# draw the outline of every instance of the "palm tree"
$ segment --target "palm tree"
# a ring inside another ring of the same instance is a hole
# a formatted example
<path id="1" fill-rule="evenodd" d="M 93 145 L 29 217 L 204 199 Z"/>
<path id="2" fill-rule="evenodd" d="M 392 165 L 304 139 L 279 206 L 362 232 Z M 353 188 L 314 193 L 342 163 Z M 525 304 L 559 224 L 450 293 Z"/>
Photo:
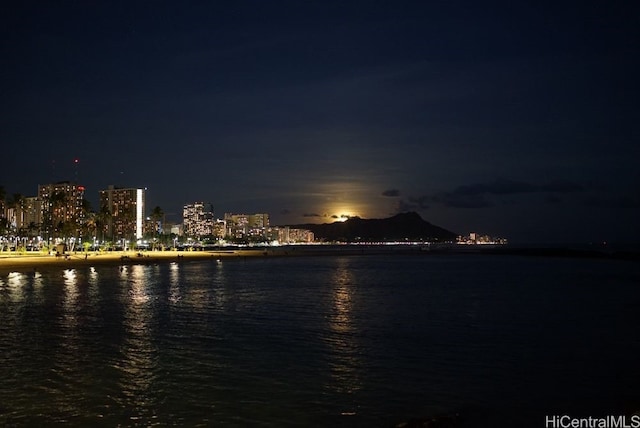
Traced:
<path id="1" fill-rule="evenodd" d="M 67 220 L 69 221 L 60 222 L 60 231 L 62 236 L 67 242 L 67 244 L 72 244 L 67 246 L 73 252 L 75 248 L 75 239 L 72 240 L 71 238 L 75 238 L 77 231 L 77 223 L 73 220 Z"/>
<path id="2" fill-rule="evenodd" d="M 13 223 L 17 225 L 17 220 L 16 216 L 18 215 L 18 210 L 22 208 L 22 204 L 24 199 L 23 195 L 19 193 L 14 193 L 11 198 L 7 203 L 7 207 L 9 208 L 13 208 L 14 212 L 14 214 Z"/>
<path id="3" fill-rule="evenodd" d="M 153 208 L 153 209 L 150 216 L 154 223 L 153 238 L 154 236 L 153 243 L 153 248 L 155 251 L 156 238 L 159 238 L 160 230 L 159 224 L 162 220 L 164 216 L 164 212 L 163 211 L 159 206 L 157 206 Z"/>
<path id="4" fill-rule="evenodd" d="M 124 211 L 120 216 L 121 222 L 121 238 L 125 240 L 125 244 L 124 247 L 127 247 L 127 243 L 131 243 L 131 247 L 135 247 L 136 237 L 136 213 L 132 209 Z"/>
<path id="5" fill-rule="evenodd" d="M 22 194 L 18 193 L 14 193 L 12 196 L 11 203 L 13 207 L 17 207 L 17 206 L 21 205 L 22 201 L 23 201 L 24 197 Z"/>
<path id="6" fill-rule="evenodd" d="M 150 216 L 154 221 L 160 222 L 162 219 L 164 215 L 164 211 L 159 206 L 155 206 L 157 207 L 154 207 Z"/>
<path id="7" fill-rule="evenodd" d="M 8 227 L 8 220 L 3 216 L 1 217 L 0 218 L 0 237 L 6 234 Z"/>
<path id="8" fill-rule="evenodd" d="M 108 206 L 104 205 L 100 207 L 100 209 L 95 215 L 96 230 L 100 232 L 100 236 L 97 237 L 102 241 L 106 240 L 105 234 L 112 216 L 109 210 Z M 110 238 L 113 239 L 113 237 Z"/>
<path id="9" fill-rule="evenodd" d="M 61 229 L 60 221 L 56 224 L 54 224 L 56 219 L 60 217 L 57 211 L 65 206 L 66 200 L 66 196 L 64 192 L 55 192 L 50 196 L 49 200 L 50 206 L 46 208 L 46 213 L 43 219 L 44 227 L 47 234 L 47 238 L 54 238 L 58 237 L 58 233 Z"/>
<path id="10" fill-rule="evenodd" d="M 17 227 L 17 219 L 18 211 L 22 204 L 23 196 L 19 193 L 14 193 L 11 198 L 6 201 L 6 205 L 7 211 L 3 213 L 3 221 L 1 225 L 3 232 L 13 234 L 16 241 L 16 249 L 18 246 L 17 242 L 19 238 L 20 231 Z M 10 208 L 11 212 L 11 218 L 7 217 L 6 214 Z"/>
<path id="11" fill-rule="evenodd" d="M 28 235 L 32 238 L 36 236 L 39 229 L 39 225 L 34 222 L 30 222 L 27 228 Z"/>
<path id="12" fill-rule="evenodd" d="M 94 212 L 87 212 L 84 217 L 82 228 L 82 234 L 84 242 L 89 242 L 85 239 L 89 238 L 97 236 L 96 235 L 98 225 L 97 218 L 97 214 Z"/>
<path id="13" fill-rule="evenodd" d="M 3 186 L 0 185 L 0 209 L 2 209 L 0 213 L 0 217 L 3 217 L 4 215 L 4 204 L 6 196 L 6 191 Z"/>
<path id="14" fill-rule="evenodd" d="M 0 186 L 0 235 L 4 235 L 6 233 L 7 225 L 8 227 L 8 222 L 5 215 L 6 215 L 5 210 L 5 202 L 6 192 L 3 186 Z"/>

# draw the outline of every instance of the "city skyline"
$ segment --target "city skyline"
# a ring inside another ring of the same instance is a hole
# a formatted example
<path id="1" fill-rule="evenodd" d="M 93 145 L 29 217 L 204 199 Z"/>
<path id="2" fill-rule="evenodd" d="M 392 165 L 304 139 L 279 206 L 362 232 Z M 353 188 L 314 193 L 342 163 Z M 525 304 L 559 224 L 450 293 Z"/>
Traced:
<path id="1" fill-rule="evenodd" d="M 68 4 L 14 4 L 8 7 L 2 52 L 6 67 L 2 87 L 0 138 L 3 148 L 0 182 L 7 192 L 33 196 L 39 184 L 67 180 L 82 183 L 95 210 L 99 191 L 111 185 L 146 189 L 147 209 L 157 206 L 178 219 L 184 205 L 196 201 L 212 202 L 217 212 L 269 212 L 273 224 L 327 223 L 355 215 L 365 218 L 385 218 L 399 212 L 416 211 L 427 221 L 458 233 L 473 231 L 507 237 L 513 242 L 567 242 L 638 241 L 640 206 L 637 131 L 637 75 L 639 71 L 637 5 L 562 2 L 553 6 L 515 5 L 491 8 L 473 3 L 439 4 L 348 1 L 339 3 L 315 2 L 237 2 L 231 5 L 154 3 Z"/>

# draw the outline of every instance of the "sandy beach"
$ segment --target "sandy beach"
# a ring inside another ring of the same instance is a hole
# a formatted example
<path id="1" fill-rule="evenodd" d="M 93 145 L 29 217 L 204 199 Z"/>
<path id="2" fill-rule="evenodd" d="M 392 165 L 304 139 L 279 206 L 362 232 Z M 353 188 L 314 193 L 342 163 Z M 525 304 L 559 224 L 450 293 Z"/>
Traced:
<path id="1" fill-rule="evenodd" d="M 102 252 L 78 252 L 59 256 L 36 253 L 30 254 L 0 253 L 0 276 L 12 272 L 26 272 L 76 268 L 100 265 L 114 265 L 147 264 L 173 262 L 184 262 L 198 260 L 214 260 L 226 258 L 264 257 L 270 255 L 277 255 L 270 251 L 266 251 L 262 249 L 241 249 L 243 250 L 213 251 L 146 251 L 142 252 L 132 251 Z"/>
<path id="2" fill-rule="evenodd" d="M 243 260 L 249 258 L 312 256 L 343 255 L 402 254 L 421 252 L 421 246 L 353 245 L 303 245 L 299 246 L 224 248 L 208 251 L 124 251 L 94 252 L 68 252 L 64 255 L 57 256 L 39 253 L 22 253 L 0 252 L 0 276 L 12 272 L 27 272 L 86 267 L 101 265 L 116 265 L 149 264 L 175 262 L 186 262 L 198 260 Z"/>

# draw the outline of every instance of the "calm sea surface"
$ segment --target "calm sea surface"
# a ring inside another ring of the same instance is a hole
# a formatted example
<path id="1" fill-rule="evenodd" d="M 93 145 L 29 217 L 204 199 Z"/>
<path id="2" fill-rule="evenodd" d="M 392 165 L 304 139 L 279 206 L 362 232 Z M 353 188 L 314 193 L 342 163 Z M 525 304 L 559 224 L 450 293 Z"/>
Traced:
<path id="1" fill-rule="evenodd" d="M 211 425 L 216 426 L 392 426 L 408 419 L 459 413 L 462 426 L 544 426 L 544 415 L 600 416 L 640 410 L 640 268 L 636 262 L 479 255 L 407 255 L 403 256 L 337 256 L 210 261 L 137 266 L 87 268 L 26 274 L 14 273 L 0 277 L 0 424 L 12 426 L 66 424 L 81 426 Z"/>

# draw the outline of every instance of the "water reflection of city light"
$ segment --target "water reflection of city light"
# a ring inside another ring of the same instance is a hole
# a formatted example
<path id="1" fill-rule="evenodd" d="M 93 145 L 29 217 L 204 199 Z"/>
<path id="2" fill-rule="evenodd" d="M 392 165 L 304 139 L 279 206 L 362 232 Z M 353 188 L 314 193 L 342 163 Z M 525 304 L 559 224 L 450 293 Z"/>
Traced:
<path id="1" fill-rule="evenodd" d="M 172 303 L 177 303 L 181 298 L 180 283 L 179 279 L 180 269 L 180 264 L 173 262 L 170 265 L 170 277 L 169 300 Z"/>
<path id="2" fill-rule="evenodd" d="M 361 361 L 357 330 L 352 316 L 355 281 L 347 259 L 341 259 L 331 281 L 332 289 L 332 310 L 329 320 L 331 334 L 327 341 L 332 350 L 332 359 L 330 366 L 332 382 L 328 387 L 343 393 L 353 393 L 361 388 L 361 381 L 359 377 L 359 369 Z"/>
<path id="3" fill-rule="evenodd" d="M 20 285 L 20 281 L 22 278 L 22 274 L 19 272 L 10 272 L 7 276 L 7 285 L 10 287 L 15 287 L 19 285 Z"/>
<path id="4" fill-rule="evenodd" d="M 224 267 L 224 263 L 220 262 L 217 262 L 216 268 L 210 282 L 211 284 L 210 293 L 210 302 L 217 311 L 223 311 L 229 300 L 230 294 L 226 292 L 229 282 L 227 278 L 228 274 Z"/>
<path id="5" fill-rule="evenodd" d="M 119 267 L 120 277 L 122 279 L 126 279 L 128 275 L 128 266 L 121 266 Z"/>
<path id="6" fill-rule="evenodd" d="M 8 292 L 8 296 L 10 300 L 15 302 L 24 299 L 24 294 L 23 287 L 26 282 L 26 275 L 18 272 L 12 272 L 7 275 L 6 281 L 6 288 Z"/>
<path id="7" fill-rule="evenodd" d="M 63 272 L 63 276 L 65 288 L 65 308 L 74 309 L 75 305 L 78 296 L 77 281 L 77 272 L 73 269 L 68 269 Z"/>
<path id="8" fill-rule="evenodd" d="M 78 323 L 77 316 L 78 306 L 77 304 L 79 292 L 78 294 L 77 274 L 74 269 L 67 269 L 63 271 L 64 292 L 65 291 L 63 303 L 64 313 L 63 321 L 65 328 L 72 329 L 76 328 Z"/>
<path id="9" fill-rule="evenodd" d="M 12 272 L 8 274 L 7 279 L 7 286 L 12 287 L 16 287 L 22 285 L 22 281 L 24 276 L 24 274 L 17 272 Z"/>
<path id="10" fill-rule="evenodd" d="M 145 303 L 150 299 L 146 291 L 146 284 L 144 270 L 144 266 L 137 265 L 131 267 L 131 288 L 130 292 L 131 296 L 133 302 L 137 304 L 141 304 Z"/>
<path id="11" fill-rule="evenodd" d="M 44 279 L 42 274 L 38 272 L 34 272 L 33 277 L 33 286 L 38 289 L 42 289 L 41 288 L 44 283 Z"/>
<path id="12" fill-rule="evenodd" d="M 63 271 L 63 276 L 65 279 L 65 283 L 69 282 L 74 283 L 77 275 L 75 269 L 67 269 Z"/>
<path id="13" fill-rule="evenodd" d="M 148 283 L 149 278 L 146 271 L 149 267 L 138 265 L 127 268 L 126 282 L 129 298 L 125 304 L 124 323 L 127 333 L 120 349 L 122 354 L 119 359 L 114 365 L 119 371 L 121 376 L 119 383 L 127 405 L 137 409 L 138 414 L 130 416 L 132 420 L 140 418 L 145 411 L 154 405 L 149 397 L 156 374 L 157 359 L 156 350 L 152 342 L 150 328 L 153 316 L 153 299 L 149 296 Z"/>

